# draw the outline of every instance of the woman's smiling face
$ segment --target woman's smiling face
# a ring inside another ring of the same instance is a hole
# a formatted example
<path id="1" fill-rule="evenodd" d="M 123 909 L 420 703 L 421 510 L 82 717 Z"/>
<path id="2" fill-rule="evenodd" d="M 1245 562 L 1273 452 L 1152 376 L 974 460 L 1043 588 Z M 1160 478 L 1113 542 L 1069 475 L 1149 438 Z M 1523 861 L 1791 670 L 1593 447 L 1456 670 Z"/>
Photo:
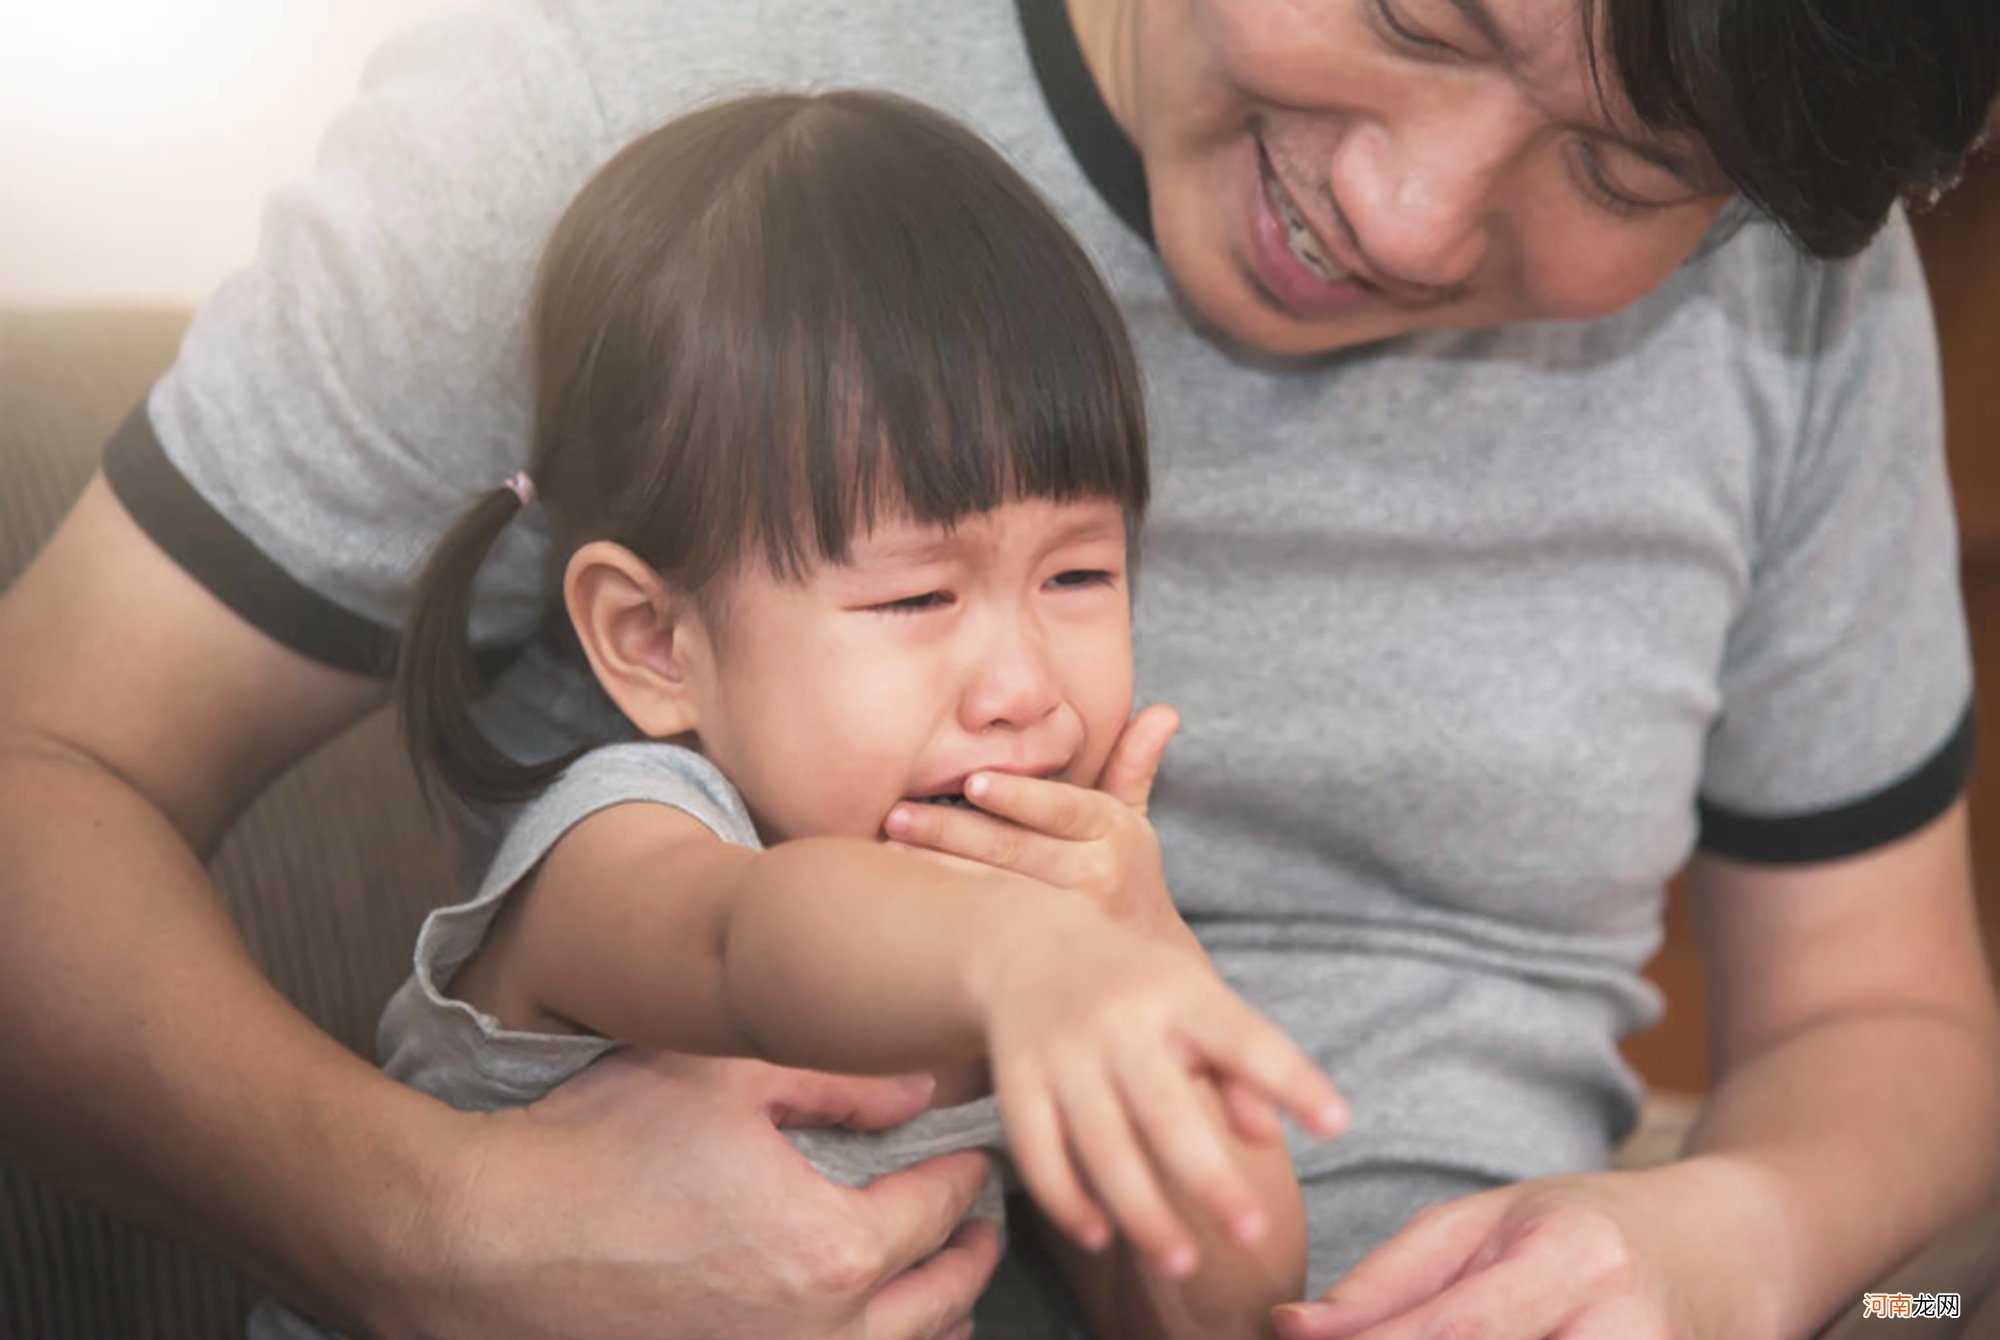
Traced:
<path id="1" fill-rule="evenodd" d="M 1621 103 L 1608 57 L 1600 60 L 1604 92 L 1593 79 L 1577 0 L 1132 0 L 1119 14 L 1127 26 L 1099 62 L 1109 102 L 1145 157 L 1157 246 L 1186 300 L 1229 339 L 1283 355 L 1321 352 L 1427 328 L 1488 326 L 1522 320 L 1603 316 L 1646 294 L 1695 249 L 1729 193 L 1700 144 L 1647 133 Z M 1072 0 L 1087 42 L 1094 0 Z"/>

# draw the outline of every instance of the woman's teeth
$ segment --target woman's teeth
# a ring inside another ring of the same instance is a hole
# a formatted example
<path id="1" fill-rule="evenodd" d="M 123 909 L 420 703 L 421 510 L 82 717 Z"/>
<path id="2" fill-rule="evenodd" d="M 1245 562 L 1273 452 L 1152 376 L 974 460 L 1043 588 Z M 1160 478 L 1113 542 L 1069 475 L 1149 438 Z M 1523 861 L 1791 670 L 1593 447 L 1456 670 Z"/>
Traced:
<path id="1" fill-rule="evenodd" d="M 946 794 L 940 795 L 914 798 L 920 803 L 951 806 L 962 808 L 975 808 L 961 794 Z"/>
<path id="2" fill-rule="evenodd" d="M 1345 272 L 1324 255 L 1316 238 L 1306 226 L 1293 201 L 1265 162 L 1262 167 L 1267 199 L 1271 202 L 1286 230 L 1288 247 L 1296 257 L 1319 277 L 1330 282 L 1345 278 Z"/>

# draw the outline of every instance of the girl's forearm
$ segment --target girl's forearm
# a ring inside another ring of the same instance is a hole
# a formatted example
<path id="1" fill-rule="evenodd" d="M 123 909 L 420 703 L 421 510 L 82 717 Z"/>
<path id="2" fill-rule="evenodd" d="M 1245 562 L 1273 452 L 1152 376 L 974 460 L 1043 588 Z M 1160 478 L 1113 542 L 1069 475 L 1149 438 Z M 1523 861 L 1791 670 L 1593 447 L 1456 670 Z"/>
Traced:
<path id="1" fill-rule="evenodd" d="M 758 852 L 718 842 L 677 811 L 647 803 L 602 810 L 573 829 L 501 912 L 479 953 L 452 982 L 453 992 L 514 1028 L 575 1028 L 652 1049 L 761 1057 L 799 1066 L 856 1073 L 896 1073 L 971 1058 L 984 1050 L 984 1019 L 968 989 L 983 956 L 1000 943 L 1035 943 L 1041 927 L 1092 909 L 1044 885 L 1006 873 L 956 869 L 882 846 L 853 839 L 805 839 Z"/>
<path id="2" fill-rule="evenodd" d="M 1128 1253 L 1126 1258 L 1151 1306 L 1153 1329 L 1133 1335 L 1162 1340 L 1248 1340 L 1272 1336 L 1271 1311 L 1276 1305 L 1301 1299 L 1305 1280 L 1306 1230 L 1300 1192 L 1290 1158 L 1282 1144 L 1269 1148 L 1233 1142 L 1238 1164 L 1260 1193 L 1267 1219 L 1266 1230 L 1256 1243 L 1246 1246 L 1231 1238 L 1200 1209 L 1181 1200 L 1180 1207 L 1200 1250 L 1200 1266 L 1186 1279 L 1168 1278 L 1143 1254 Z"/>
<path id="3" fill-rule="evenodd" d="M 1042 1231 L 1090 1318 L 1093 1331 L 1107 1340 L 1259 1340 L 1272 1335 L 1271 1308 L 1301 1299 L 1306 1273 L 1307 1237 L 1301 1194 L 1289 1154 L 1281 1142 L 1267 1147 L 1239 1140 L 1225 1124 L 1224 1139 L 1235 1162 L 1256 1193 L 1266 1213 L 1266 1231 L 1248 1247 L 1230 1238 L 1206 1211 L 1170 1184 L 1164 1189 L 1196 1241 L 1201 1258 L 1194 1274 L 1180 1280 L 1162 1274 L 1153 1261 L 1121 1237 L 1103 1254 L 1092 1256 L 1050 1228 Z M 1219 1098 L 1211 1092 L 1206 1105 L 1218 1124 L 1226 1120 Z"/>
<path id="4" fill-rule="evenodd" d="M 761 1055 L 776 1062 L 854 1073 L 896 1073 L 976 1057 L 984 1050 L 984 1022 L 974 986 L 982 955 L 1031 949 L 1083 910 L 1072 897 L 1015 875 L 952 870 L 881 846 L 843 839 L 808 839 L 780 845 L 745 863 L 730 898 L 720 977 L 727 1015 Z"/>

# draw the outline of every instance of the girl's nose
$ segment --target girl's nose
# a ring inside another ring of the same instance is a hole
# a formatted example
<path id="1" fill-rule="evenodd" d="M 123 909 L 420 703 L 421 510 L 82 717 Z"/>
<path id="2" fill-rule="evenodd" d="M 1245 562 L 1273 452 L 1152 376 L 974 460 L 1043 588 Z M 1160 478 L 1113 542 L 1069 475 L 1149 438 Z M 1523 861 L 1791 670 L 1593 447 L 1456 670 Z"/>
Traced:
<path id="1" fill-rule="evenodd" d="M 999 630 L 982 644 L 976 659 L 967 672 L 960 704 L 961 725 L 973 734 L 997 728 L 1022 729 L 1047 718 L 1060 704 L 1060 690 L 1048 650 L 1033 628 L 1017 625 Z"/>
<path id="2" fill-rule="evenodd" d="M 1363 254 L 1391 290 L 1443 294 L 1472 280 L 1486 257 L 1505 174 L 1522 149 L 1526 127 L 1513 108 L 1482 99 L 1424 110 L 1400 120 L 1378 120 L 1357 125 L 1341 138 L 1329 171 L 1329 184 Z"/>

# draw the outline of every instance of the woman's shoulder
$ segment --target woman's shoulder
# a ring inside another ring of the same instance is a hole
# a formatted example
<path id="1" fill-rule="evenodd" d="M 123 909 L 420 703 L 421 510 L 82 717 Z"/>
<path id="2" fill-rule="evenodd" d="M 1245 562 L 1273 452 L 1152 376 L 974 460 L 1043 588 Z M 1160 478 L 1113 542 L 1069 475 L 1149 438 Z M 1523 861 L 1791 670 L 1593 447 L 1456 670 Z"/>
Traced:
<path id="1" fill-rule="evenodd" d="M 1907 217 L 1898 209 L 1870 243 L 1851 256 L 1830 259 L 1808 256 L 1774 224 L 1755 216 L 1738 214 L 1724 236 L 1689 261 L 1677 286 L 1685 298 L 1705 301 L 1724 313 L 1742 337 L 1765 346 L 1796 364 L 1809 364 L 1850 340 L 1871 338 L 1878 332 L 1895 339 L 1899 325 L 1912 319 L 1928 320 L 1928 292 Z"/>

